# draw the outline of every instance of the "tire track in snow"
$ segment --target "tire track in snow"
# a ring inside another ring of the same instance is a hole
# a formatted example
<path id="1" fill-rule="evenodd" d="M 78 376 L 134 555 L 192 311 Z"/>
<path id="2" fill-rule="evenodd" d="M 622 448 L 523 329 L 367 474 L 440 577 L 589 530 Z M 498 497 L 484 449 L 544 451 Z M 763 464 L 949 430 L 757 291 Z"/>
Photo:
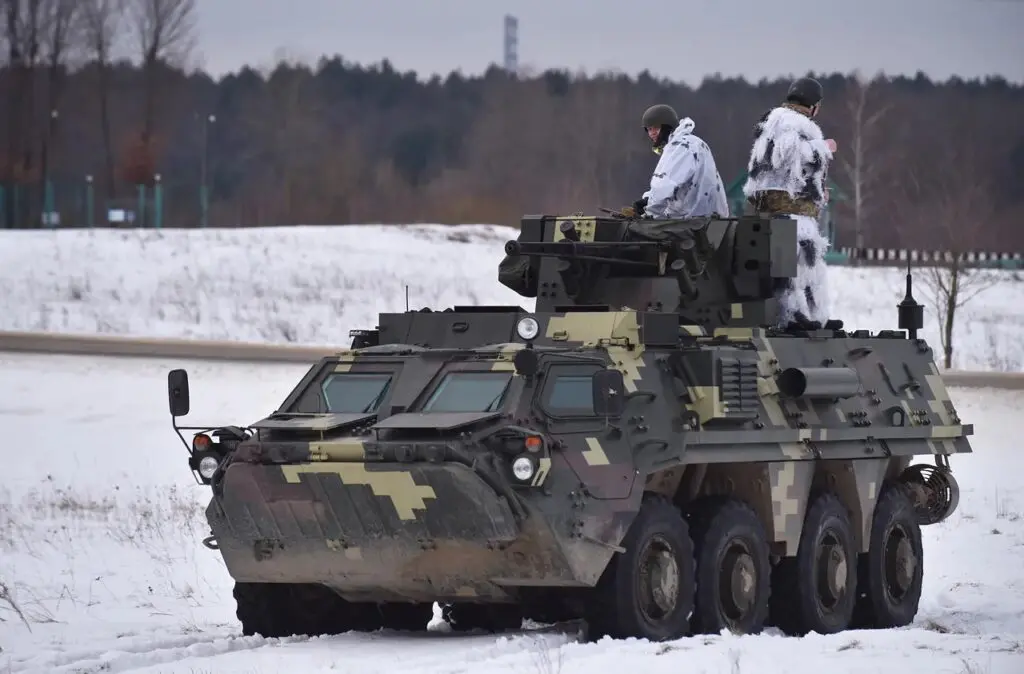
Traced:
<path id="1" fill-rule="evenodd" d="M 271 638 L 236 636 L 213 636 L 201 634 L 195 634 L 150 640 L 143 638 L 129 644 L 116 644 L 106 649 L 79 650 L 68 652 L 50 652 L 43 655 L 9 663 L 6 671 L 12 674 L 22 674 L 30 672 L 49 673 L 67 672 L 75 674 L 112 673 L 128 671 L 137 668 L 171 663 L 188 658 L 214 656 L 290 643 L 308 641 L 308 637 Z"/>
<path id="2" fill-rule="evenodd" d="M 450 662 L 453 649 L 463 656 L 463 662 L 483 662 L 537 648 L 542 640 L 558 647 L 563 643 L 576 640 L 575 624 L 557 624 L 495 634 L 425 633 L 393 632 L 355 633 L 318 637 L 297 636 L 282 638 L 270 638 L 238 636 L 226 631 L 222 636 L 208 633 L 158 637 L 143 635 L 119 638 L 111 647 L 63 652 L 48 652 L 41 655 L 12 660 L 5 665 L 4 674 L 52 673 L 83 674 L 115 673 L 169 664 L 193 658 L 209 658 L 240 652 L 294 644 L 300 646 L 317 642 L 344 645 L 349 657 L 366 657 L 377 661 L 385 651 L 402 646 L 416 646 L 416 664 L 433 669 Z"/>

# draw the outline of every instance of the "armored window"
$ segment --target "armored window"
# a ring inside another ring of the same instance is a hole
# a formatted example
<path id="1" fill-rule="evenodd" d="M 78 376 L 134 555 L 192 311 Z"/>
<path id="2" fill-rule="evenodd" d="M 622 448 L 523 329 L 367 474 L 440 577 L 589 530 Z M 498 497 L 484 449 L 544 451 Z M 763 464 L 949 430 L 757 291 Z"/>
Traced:
<path id="1" fill-rule="evenodd" d="M 452 372 L 445 377 L 423 407 L 423 412 L 489 412 L 499 409 L 512 378 L 512 372 Z"/>
<path id="2" fill-rule="evenodd" d="M 546 405 L 552 411 L 563 414 L 582 415 L 594 415 L 592 384 L 592 375 L 584 375 L 574 374 L 556 376 L 551 386 Z"/>
<path id="3" fill-rule="evenodd" d="M 543 409 L 549 416 L 560 418 L 583 417 L 595 417 L 593 401 L 593 375 L 602 368 L 588 364 L 563 364 L 559 363 L 550 369 L 541 393 L 540 402 Z"/>
<path id="4" fill-rule="evenodd" d="M 376 411 L 387 391 L 391 380 L 390 374 L 332 373 L 322 384 L 324 403 L 328 412 L 337 413 L 368 413 Z"/>

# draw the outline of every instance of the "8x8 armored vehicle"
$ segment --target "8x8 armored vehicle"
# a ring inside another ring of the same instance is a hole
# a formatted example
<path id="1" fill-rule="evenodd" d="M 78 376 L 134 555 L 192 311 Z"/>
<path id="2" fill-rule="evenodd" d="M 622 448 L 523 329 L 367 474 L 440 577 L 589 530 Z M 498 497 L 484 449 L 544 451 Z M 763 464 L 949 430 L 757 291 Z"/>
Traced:
<path id="1" fill-rule="evenodd" d="M 796 222 L 752 216 L 690 220 L 631 220 L 613 217 L 526 217 L 518 240 L 508 242 L 499 278 L 536 303 L 536 309 L 479 306 L 380 314 L 376 328 L 353 332 L 352 346 L 315 363 L 275 412 L 252 425 L 192 429 L 190 466 L 211 491 L 207 546 L 220 552 L 236 585 L 237 614 L 245 633 L 272 636 L 394 628 L 425 629 L 437 601 L 454 628 L 516 629 L 524 618 L 548 622 L 583 618 L 591 635 L 669 640 L 697 632 L 754 632 L 773 624 L 792 634 L 907 625 L 916 615 L 924 570 L 920 526 L 942 521 L 956 506 L 958 491 L 947 456 L 970 451 L 971 428 L 959 419 L 928 345 L 917 337 L 923 310 L 912 298 L 909 273 L 897 331 L 846 331 L 841 324 L 776 326 L 775 284 L 796 274 Z M 170 413 L 176 417 L 189 413 L 188 374 L 176 369 L 168 377 Z M 911 463 L 920 454 L 933 456 L 934 465 Z"/>

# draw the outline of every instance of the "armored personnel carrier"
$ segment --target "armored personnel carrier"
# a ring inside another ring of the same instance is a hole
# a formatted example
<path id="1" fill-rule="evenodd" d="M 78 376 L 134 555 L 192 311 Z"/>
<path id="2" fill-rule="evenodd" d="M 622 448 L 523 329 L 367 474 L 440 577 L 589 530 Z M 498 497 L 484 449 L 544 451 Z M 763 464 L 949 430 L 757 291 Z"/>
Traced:
<path id="1" fill-rule="evenodd" d="M 797 274 L 796 222 L 752 216 L 658 221 L 602 217 L 525 217 L 517 240 L 507 242 L 499 278 L 536 304 L 535 308 L 484 306 L 382 313 L 375 328 L 353 332 L 351 347 L 314 363 L 274 413 L 248 426 L 190 427 L 190 467 L 210 490 L 208 547 L 218 551 L 236 582 L 237 614 L 245 633 L 274 636 L 388 628 L 424 629 L 437 602 L 454 628 L 502 630 L 533 621 L 585 620 L 591 635 L 668 640 L 699 632 L 753 633 L 773 624 L 792 634 L 907 625 L 916 615 L 922 584 L 922 527 L 953 513 L 959 498 L 948 455 L 970 451 L 971 426 L 961 423 L 927 343 L 919 338 L 923 308 L 913 300 L 908 269 L 906 297 L 898 309 L 899 329 L 872 334 L 840 324 L 777 326 L 776 284 Z M 180 369 L 168 373 L 171 417 L 189 413 L 188 374 Z M 913 461 L 927 454 L 935 465 Z"/>

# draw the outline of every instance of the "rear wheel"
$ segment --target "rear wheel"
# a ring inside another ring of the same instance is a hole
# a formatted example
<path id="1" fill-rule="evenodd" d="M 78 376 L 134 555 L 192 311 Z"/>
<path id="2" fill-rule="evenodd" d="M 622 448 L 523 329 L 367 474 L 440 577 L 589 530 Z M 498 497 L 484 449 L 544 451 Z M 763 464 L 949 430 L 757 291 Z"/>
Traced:
<path id="1" fill-rule="evenodd" d="M 887 483 L 878 499 L 873 517 L 868 551 L 859 557 L 857 602 L 853 626 L 861 628 L 888 628 L 905 626 L 911 623 L 917 614 L 923 583 L 923 549 L 921 531 L 910 499 L 905 489 L 897 483 Z"/>
<path id="2" fill-rule="evenodd" d="M 606 635 L 615 638 L 633 637 L 655 641 L 671 640 L 686 636 L 690 630 L 690 618 L 694 603 L 694 553 L 687 522 L 677 508 L 660 496 L 647 495 L 622 544 L 625 551 L 614 555 L 593 592 L 592 601 L 586 615 L 591 639 Z"/>
<path id="3" fill-rule="evenodd" d="M 697 563 L 695 609 L 693 616 L 694 630 L 715 635 L 725 628 L 737 633 L 757 633 L 762 630 L 768 614 L 770 591 L 770 551 L 763 525 L 750 507 L 741 501 L 717 498 L 699 505 L 691 520 Z"/>
<path id="4" fill-rule="evenodd" d="M 771 616 L 774 623 L 785 632 L 800 635 L 812 632 L 823 634 L 837 633 L 848 628 L 853 612 L 857 584 L 856 561 L 857 557 L 848 511 L 833 493 L 823 492 L 813 499 L 806 515 L 796 557 L 785 558 L 775 568 L 772 575 L 772 589 Z"/>

